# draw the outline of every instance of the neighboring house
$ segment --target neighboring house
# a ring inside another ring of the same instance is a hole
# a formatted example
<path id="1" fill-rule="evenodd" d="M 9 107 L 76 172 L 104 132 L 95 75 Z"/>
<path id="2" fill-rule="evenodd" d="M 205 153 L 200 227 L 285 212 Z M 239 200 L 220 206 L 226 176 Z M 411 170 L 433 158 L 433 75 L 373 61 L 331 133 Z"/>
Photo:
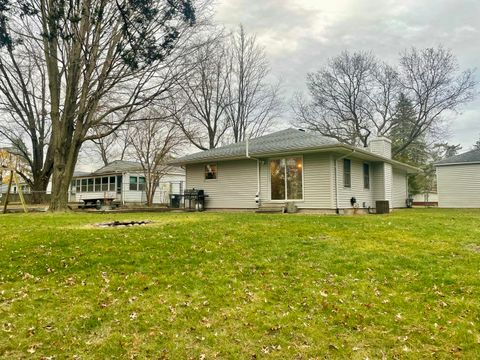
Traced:
<path id="1" fill-rule="evenodd" d="M 405 207 L 408 194 L 408 173 L 419 172 L 417 168 L 391 159 L 391 141 L 385 138 L 378 138 L 371 141 L 368 149 L 363 149 L 340 143 L 335 140 L 301 130 L 287 129 L 244 142 L 234 144 L 189 155 L 175 160 L 172 164 L 186 166 L 186 188 L 204 189 L 206 196 L 206 208 L 229 209 L 254 209 L 259 206 L 267 208 L 292 202 L 301 210 L 313 209 L 331 212 L 356 207 L 365 208 L 374 208 L 377 200 L 388 200 L 391 208 Z M 356 199 L 356 205 L 351 204 L 352 197 Z"/>
<path id="2" fill-rule="evenodd" d="M 438 204 L 440 208 L 480 208 L 480 150 L 473 150 L 435 163 L 437 178 Z"/>
<path id="3" fill-rule="evenodd" d="M 75 173 L 72 181 L 69 196 L 69 202 L 79 202 L 83 200 L 96 199 L 112 199 L 123 204 L 142 204 L 146 202 L 145 186 L 146 182 L 145 176 L 142 168 L 139 163 L 127 161 L 115 161 L 101 168 L 92 173 Z M 185 178 L 185 172 L 182 168 L 176 167 L 169 167 L 165 174 L 162 178 L 154 196 L 154 204 L 163 204 L 169 202 L 169 195 L 172 193 L 182 193 L 184 188 Z"/>

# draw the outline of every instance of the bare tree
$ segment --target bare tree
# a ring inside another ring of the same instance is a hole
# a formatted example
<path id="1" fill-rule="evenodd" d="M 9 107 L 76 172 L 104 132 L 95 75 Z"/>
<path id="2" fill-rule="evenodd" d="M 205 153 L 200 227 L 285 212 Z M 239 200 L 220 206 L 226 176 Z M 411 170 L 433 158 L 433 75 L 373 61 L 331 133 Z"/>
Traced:
<path id="1" fill-rule="evenodd" d="M 140 162 L 146 179 L 146 190 L 147 206 L 152 206 L 156 190 L 159 186 L 161 180 L 171 168 L 167 163 L 186 141 L 184 136 L 180 129 L 173 123 L 166 118 L 166 116 L 156 111 L 152 110 L 147 113 L 146 120 L 136 123 L 128 137 L 133 150 L 132 157 L 136 160 Z"/>
<path id="2" fill-rule="evenodd" d="M 480 138 L 478 139 L 477 139 L 473 145 L 473 150 L 480 150 Z"/>
<path id="3" fill-rule="evenodd" d="M 223 34 L 217 34 L 203 42 L 190 58 L 190 75 L 177 83 L 180 90 L 175 96 L 174 110 L 170 110 L 175 117 L 175 122 L 193 145 L 202 150 L 214 148 L 220 144 L 228 130 L 229 125 L 225 115 L 226 107 L 228 103 L 228 88 L 231 70 L 228 61 L 228 53 L 223 40 Z"/>
<path id="4" fill-rule="evenodd" d="M 457 60 L 451 51 L 440 47 L 436 49 L 430 48 L 420 50 L 413 48 L 402 53 L 400 60 L 400 80 L 402 89 L 412 101 L 417 114 L 414 126 L 402 145 L 398 150 L 400 152 L 407 147 L 421 135 L 434 132 L 441 126 L 444 120 L 443 115 L 447 112 L 454 112 L 464 104 L 474 99 L 476 83 L 474 72 L 470 69 L 460 72 Z"/>
<path id="5" fill-rule="evenodd" d="M 293 106 L 297 124 L 350 144 L 367 146 L 370 134 L 389 136 L 394 126 L 399 98 L 401 93 L 411 102 L 415 111 L 415 120 L 408 124 L 409 131 L 400 139 L 401 143 L 395 147 L 394 156 L 401 153 L 423 136 L 435 138 L 442 133 L 445 113 L 457 111 L 462 105 L 474 98 L 476 83 L 472 69 L 460 72 L 455 56 L 450 51 L 442 48 L 419 50 L 413 48 L 402 53 L 398 68 L 379 63 L 370 53 L 352 53 L 344 52 L 331 60 L 323 69 L 306 77 L 310 100 L 298 95 Z"/>
<path id="6" fill-rule="evenodd" d="M 27 171 L 19 171 L 20 175 L 32 190 L 33 202 L 38 203 L 42 201 L 42 196 L 46 191 L 49 179 L 53 170 L 53 155 L 51 150 L 47 150 L 50 134 L 51 126 L 49 114 L 47 109 L 49 105 L 48 85 L 45 62 L 28 37 L 23 44 L 30 47 L 30 51 L 26 51 L 25 47 L 14 47 L 11 42 L 0 48 L 0 136 L 9 142 L 16 152 L 20 154 L 27 164 Z"/>
<path id="7" fill-rule="evenodd" d="M 264 49 L 259 46 L 254 35 L 248 36 L 241 24 L 237 31 L 231 34 L 227 39 L 230 49 L 229 55 L 230 59 L 231 76 L 227 88 L 227 97 L 225 113 L 235 142 L 243 141 L 247 137 L 251 138 L 260 136 L 270 129 L 281 111 L 280 88 L 279 84 L 272 85 L 268 84 L 267 79 L 270 73 L 269 64 Z"/>
<path id="8" fill-rule="evenodd" d="M 90 142 L 89 146 L 86 146 L 83 150 L 86 154 L 90 154 L 100 159 L 104 165 L 107 165 L 113 161 L 118 160 L 123 160 L 126 158 L 128 151 L 132 145 L 130 141 L 130 134 L 132 130 L 132 124 L 126 122 L 114 132 L 111 131 L 111 127 L 102 125 L 94 128 L 91 132 L 95 138 Z M 103 134 L 112 132 L 109 135 L 101 137 L 99 135 Z"/>
<path id="9" fill-rule="evenodd" d="M 376 60 L 370 53 L 358 52 L 352 54 L 345 51 L 338 56 L 329 60 L 328 64 L 316 73 L 308 73 L 307 78 L 307 85 L 311 98 L 310 102 L 298 95 L 294 107 L 298 125 L 320 132 L 323 135 L 351 144 L 362 144 L 366 146 L 372 130 L 374 108 L 369 97 L 373 88 L 373 81 L 376 70 Z"/>
<path id="10" fill-rule="evenodd" d="M 105 0 L 53 1 L 41 0 L 30 2 L 19 0 L 3 0 L 6 4 L 0 27 L 0 46 L 25 47 L 24 39 L 30 38 L 40 50 L 45 63 L 48 82 L 49 114 L 52 126 L 49 149 L 53 155 L 52 196 L 50 208 L 53 212 L 67 209 L 67 193 L 81 146 L 85 141 L 94 140 L 114 132 L 128 117 L 145 107 L 154 99 L 159 98 L 174 82 L 176 72 L 174 64 L 179 58 L 176 54 L 191 33 L 196 23 L 196 10 L 194 6 L 200 4 L 191 0 L 175 0 L 149 1 L 129 0 L 111 1 Z M 104 123 L 112 127 L 106 134 L 88 135 L 91 128 Z M 111 124 L 108 120 L 113 113 L 118 123 Z M 33 29 L 34 37 L 29 36 Z"/>

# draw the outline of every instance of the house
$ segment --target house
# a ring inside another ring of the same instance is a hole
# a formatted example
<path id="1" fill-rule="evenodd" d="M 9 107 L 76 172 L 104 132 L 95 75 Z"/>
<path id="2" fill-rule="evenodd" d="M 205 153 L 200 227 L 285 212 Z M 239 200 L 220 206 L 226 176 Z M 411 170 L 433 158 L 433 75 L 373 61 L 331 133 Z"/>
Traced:
<path id="1" fill-rule="evenodd" d="M 146 201 L 146 191 L 145 193 L 146 179 L 142 166 L 138 163 L 129 161 L 115 161 L 91 173 L 75 173 L 73 177 L 70 189 L 69 198 L 69 202 L 79 202 L 83 200 L 100 199 L 112 199 L 123 204 L 144 204 Z M 164 204 L 169 202 L 169 195 L 172 193 L 180 193 L 183 191 L 185 182 L 185 172 L 182 168 L 176 167 L 168 167 L 165 172 L 155 193 L 153 204 Z"/>
<path id="2" fill-rule="evenodd" d="M 258 207 L 273 207 L 293 202 L 299 210 L 323 210 L 327 212 L 337 212 L 358 207 L 366 211 L 369 207 L 374 208 L 377 200 L 388 200 L 391 208 L 405 207 L 408 194 L 408 174 L 418 172 L 417 168 L 391 159 L 391 141 L 385 138 L 377 138 L 371 141 L 368 148 L 357 148 L 317 134 L 295 129 L 288 129 L 243 142 L 229 145 L 189 155 L 176 159 L 173 164 L 185 166 L 186 172 L 186 188 L 204 189 L 206 196 L 206 209 L 254 209 Z"/>
<path id="3" fill-rule="evenodd" d="M 480 150 L 474 150 L 455 156 L 451 157 L 435 163 L 437 178 L 438 206 L 444 208 L 480 208 Z"/>

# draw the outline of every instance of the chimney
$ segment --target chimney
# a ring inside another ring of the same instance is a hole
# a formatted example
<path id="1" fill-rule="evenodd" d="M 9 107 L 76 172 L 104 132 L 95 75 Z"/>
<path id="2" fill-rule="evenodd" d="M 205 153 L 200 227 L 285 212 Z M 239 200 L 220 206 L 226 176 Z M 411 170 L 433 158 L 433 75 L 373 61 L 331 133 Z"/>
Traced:
<path id="1" fill-rule="evenodd" d="M 376 137 L 371 140 L 368 144 L 368 150 L 373 153 L 387 158 L 391 159 L 392 154 L 391 149 L 391 140 L 385 137 Z"/>

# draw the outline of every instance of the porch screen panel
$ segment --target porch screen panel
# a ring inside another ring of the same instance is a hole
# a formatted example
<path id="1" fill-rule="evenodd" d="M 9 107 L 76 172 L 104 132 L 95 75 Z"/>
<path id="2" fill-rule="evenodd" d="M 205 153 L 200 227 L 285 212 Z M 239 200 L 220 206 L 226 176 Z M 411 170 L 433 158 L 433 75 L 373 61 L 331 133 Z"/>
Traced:
<path id="1" fill-rule="evenodd" d="M 108 191 L 108 179 L 110 178 L 106 177 L 102 177 L 102 191 Z"/>
<path id="2" fill-rule="evenodd" d="M 109 184 L 109 191 L 115 191 L 116 186 L 115 183 L 115 176 L 110 176 L 109 179 L 110 179 Z"/>
<path id="3" fill-rule="evenodd" d="M 287 188 L 287 200 L 301 200 L 303 197 L 303 167 L 302 158 L 286 158 Z"/>
<path id="4" fill-rule="evenodd" d="M 122 176 L 117 176 L 117 184 L 116 182 L 117 190 L 117 194 L 121 194 L 122 190 Z"/>
<path id="5" fill-rule="evenodd" d="M 271 184 L 271 200 L 285 200 L 285 170 L 286 168 L 285 163 L 285 159 L 277 159 L 275 160 L 271 160 L 270 164 Z"/>
<path id="6" fill-rule="evenodd" d="M 95 185 L 95 191 L 97 192 L 101 191 L 101 178 L 96 178 L 94 179 Z"/>
<path id="7" fill-rule="evenodd" d="M 82 179 L 81 182 L 81 192 L 87 192 L 87 179 Z"/>
<path id="8" fill-rule="evenodd" d="M 87 185 L 88 183 L 87 191 L 89 192 L 93 192 L 94 190 L 94 180 L 93 178 L 89 178 L 88 180 L 87 178 Z"/>

